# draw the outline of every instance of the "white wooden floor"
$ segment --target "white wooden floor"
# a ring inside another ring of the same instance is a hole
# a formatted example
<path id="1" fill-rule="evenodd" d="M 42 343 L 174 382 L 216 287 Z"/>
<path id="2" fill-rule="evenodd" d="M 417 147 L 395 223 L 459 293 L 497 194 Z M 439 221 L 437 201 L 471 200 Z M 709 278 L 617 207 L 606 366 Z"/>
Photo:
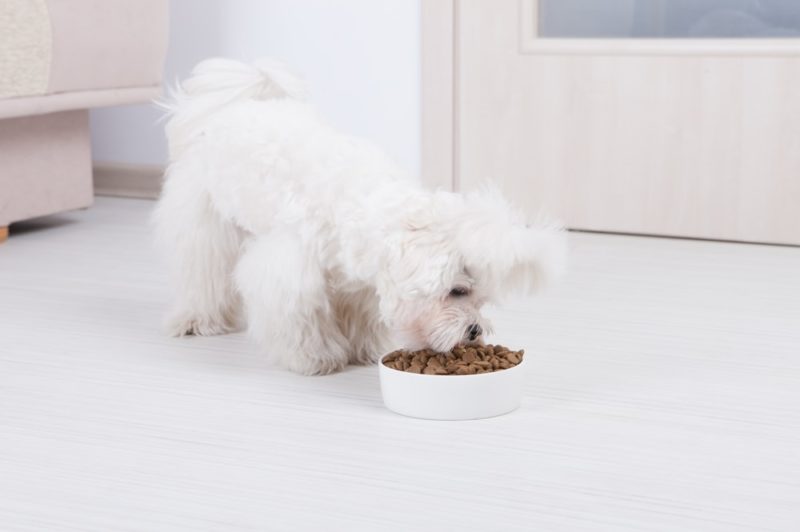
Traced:
<path id="1" fill-rule="evenodd" d="M 168 295 L 161 268 L 151 250 L 146 222 L 151 202 L 101 198 L 93 209 L 22 226 L 0 250 L 0 531 L 443 531 L 800 531 L 800 249 L 574 233 L 572 272 L 560 289 L 535 302 L 516 303 L 494 314 L 500 342 L 527 349 L 533 362 L 523 407 L 509 416 L 474 422 L 429 422 L 399 417 L 381 407 L 376 367 L 356 368 L 331 377 L 305 378 L 270 368 L 241 335 L 209 338 L 167 339 L 158 328 Z"/>

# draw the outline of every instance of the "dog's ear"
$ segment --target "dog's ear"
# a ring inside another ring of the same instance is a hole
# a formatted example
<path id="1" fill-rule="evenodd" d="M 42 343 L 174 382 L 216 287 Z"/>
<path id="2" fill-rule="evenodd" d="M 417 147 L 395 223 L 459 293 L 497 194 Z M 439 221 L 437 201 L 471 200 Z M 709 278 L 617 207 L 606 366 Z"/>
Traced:
<path id="1" fill-rule="evenodd" d="M 513 207 L 502 195 L 496 187 L 486 187 L 464 197 L 462 222 L 456 228 L 456 239 L 459 250 L 471 275 L 478 277 L 478 282 L 486 286 L 490 296 L 514 293 L 529 293 L 539 290 L 554 281 L 564 272 L 566 264 L 566 236 L 560 224 L 542 219 L 535 221 L 527 219 L 520 210 Z"/>
<path id="2" fill-rule="evenodd" d="M 450 235 L 443 231 L 427 213 L 421 212 L 400 229 L 386 236 L 387 245 L 382 267 L 376 282 L 376 286 L 380 301 L 380 311 L 384 320 L 405 320 L 404 311 L 413 311 L 415 302 L 443 293 L 447 292 L 461 266 L 460 259 Z"/>

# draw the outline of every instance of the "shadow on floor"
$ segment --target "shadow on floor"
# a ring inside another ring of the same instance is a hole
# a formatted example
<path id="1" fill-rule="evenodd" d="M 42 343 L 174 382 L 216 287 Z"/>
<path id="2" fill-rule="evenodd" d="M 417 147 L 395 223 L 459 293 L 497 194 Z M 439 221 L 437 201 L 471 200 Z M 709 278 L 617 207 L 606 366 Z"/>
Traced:
<path id="1" fill-rule="evenodd" d="M 63 214 L 57 214 L 55 215 L 45 216 L 12 223 L 9 230 L 10 236 L 11 237 L 32 233 L 36 233 L 71 225 L 77 223 L 75 219 L 67 217 Z"/>

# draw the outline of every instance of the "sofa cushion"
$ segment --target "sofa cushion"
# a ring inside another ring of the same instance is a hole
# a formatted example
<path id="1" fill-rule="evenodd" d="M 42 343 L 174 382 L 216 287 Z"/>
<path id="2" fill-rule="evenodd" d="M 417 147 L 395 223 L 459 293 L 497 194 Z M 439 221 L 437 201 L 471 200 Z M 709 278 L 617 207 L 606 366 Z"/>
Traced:
<path id="1" fill-rule="evenodd" d="M 47 0 L 53 24 L 53 58 L 50 78 L 49 91 L 54 93 L 105 88 L 121 88 L 143 86 L 156 86 L 160 84 L 167 41 L 167 0 Z"/>

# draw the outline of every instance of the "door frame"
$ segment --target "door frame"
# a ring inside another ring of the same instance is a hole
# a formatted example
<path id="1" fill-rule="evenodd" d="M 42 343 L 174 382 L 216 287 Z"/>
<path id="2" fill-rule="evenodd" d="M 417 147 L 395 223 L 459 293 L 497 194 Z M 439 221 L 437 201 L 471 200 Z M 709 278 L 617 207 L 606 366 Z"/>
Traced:
<path id="1" fill-rule="evenodd" d="M 421 0 L 421 129 L 421 176 L 423 184 L 431 188 L 454 190 L 456 186 L 457 167 L 458 159 L 457 133 L 458 117 L 456 111 L 457 47 L 456 0 Z"/>

